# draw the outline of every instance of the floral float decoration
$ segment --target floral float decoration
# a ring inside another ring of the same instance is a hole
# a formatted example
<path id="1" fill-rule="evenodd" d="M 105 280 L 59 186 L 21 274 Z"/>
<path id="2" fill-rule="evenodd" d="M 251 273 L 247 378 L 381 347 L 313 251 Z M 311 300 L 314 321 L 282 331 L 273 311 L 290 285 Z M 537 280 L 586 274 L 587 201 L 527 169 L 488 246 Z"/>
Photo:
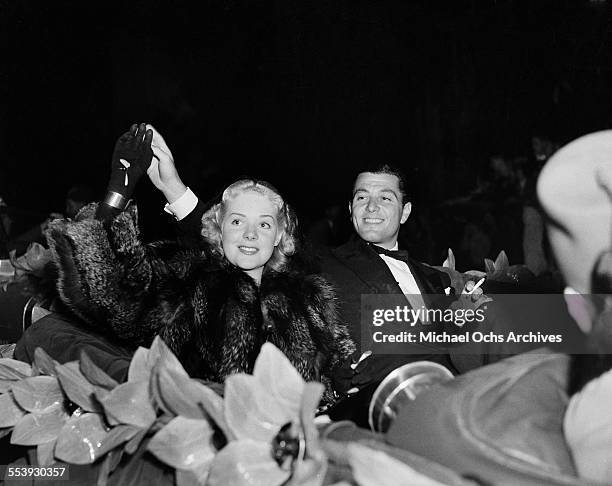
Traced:
<path id="1" fill-rule="evenodd" d="M 507 255 L 502 249 L 499 253 L 494 261 L 488 258 L 484 258 L 485 272 L 477 270 L 470 270 L 463 272 L 456 270 L 456 259 L 452 249 L 449 248 L 447 257 L 441 266 L 434 267 L 448 274 L 451 280 L 451 285 L 458 294 L 469 280 L 475 281 L 486 276 L 488 280 L 513 284 L 522 284 L 529 283 L 534 277 L 525 264 L 510 265 Z"/>
<path id="2" fill-rule="evenodd" d="M 158 336 L 150 348 L 138 348 L 131 362 L 126 383 L 119 383 L 103 371 L 83 352 L 80 361 L 59 364 L 38 347 L 33 365 L 7 358 L 0 359 L 0 438 L 9 435 L 11 444 L 35 447 L 38 466 L 50 466 L 58 461 L 76 465 L 99 465 L 97 485 L 104 486 L 126 456 L 135 457 L 144 450 L 174 469 L 176 485 L 215 485 L 318 486 L 325 484 L 373 486 L 377 484 L 399 484 L 392 479 L 402 478 L 401 484 L 438 485 L 442 483 L 429 478 L 404 463 L 357 442 L 340 446 L 334 441 L 320 439 L 314 418 L 324 387 L 319 383 L 306 383 L 280 350 L 268 342 L 263 345 L 251 375 L 240 373 L 226 378 L 222 397 L 217 389 L 189 377 L 178 360 Z M 333 464 L 341 464 L 342 474 L 329 472 Z M 383 483 L 380 475 L 390 477 Z"/>

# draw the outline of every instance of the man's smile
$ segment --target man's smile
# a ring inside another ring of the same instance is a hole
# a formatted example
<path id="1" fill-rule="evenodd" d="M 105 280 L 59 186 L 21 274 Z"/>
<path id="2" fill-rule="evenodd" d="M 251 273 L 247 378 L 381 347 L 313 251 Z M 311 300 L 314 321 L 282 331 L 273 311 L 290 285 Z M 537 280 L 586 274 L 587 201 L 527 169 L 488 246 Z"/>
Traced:
<path id="1" fill-rule="evenodd" d="M 385 220 L 381 218 L 363 218 L 364 222 L 367 224 L 379 224 L 383 222 Z"/>

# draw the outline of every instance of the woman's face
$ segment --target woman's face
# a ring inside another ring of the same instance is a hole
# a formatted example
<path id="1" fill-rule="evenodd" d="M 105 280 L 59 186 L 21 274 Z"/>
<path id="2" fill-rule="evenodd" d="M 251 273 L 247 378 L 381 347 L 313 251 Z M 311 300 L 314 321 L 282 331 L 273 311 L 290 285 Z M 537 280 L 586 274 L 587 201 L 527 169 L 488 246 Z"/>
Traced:
<path id="1" fill-rule="evenodd" d="M 225 203 L 225 212 L 221 225 L 222 248 L 228 261 L 245 271 L 249 275 L 259 284 L 264 266 L 271 257 L 275 247 L 279 242 L 282 234 L 277 221 L 277 208 L 266 196 L 255 192 L 244 192 L 237 195 Z"/>

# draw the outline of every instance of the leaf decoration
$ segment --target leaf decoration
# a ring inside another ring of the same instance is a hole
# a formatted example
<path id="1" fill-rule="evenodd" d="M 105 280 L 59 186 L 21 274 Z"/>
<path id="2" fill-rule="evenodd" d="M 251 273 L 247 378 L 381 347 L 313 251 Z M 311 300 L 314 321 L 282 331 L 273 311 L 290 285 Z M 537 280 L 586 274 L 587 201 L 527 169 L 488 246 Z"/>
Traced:
<path id="1" fill-rule="evenodd" d="M 275 437 L 282 426 L 289 421 L 290 415 L 271 398 L 267 389 L 262 387 L 254 376 L 243 374 L 234 374 L 225 379 L 225 418 L 229 428 L 238 439 L 252 439 L 269 443 Z"/>
<path id="2" fill-rule="evenodd" d="M 138 447 L 145 437 L 148 431 L 147 429 L 142 429 L 137 432 L 135 436 L 128 441 L 124 449 L 127 454 L 134 454 L 138 448 Z"/>
<path id="3" fill-rule="evenodd" d="M 111 377 L 95 364 L 87 354 L 86 352 L 82 351 L 80 358 L 80 370 L 85 378 L 91 383 L 107 390 L 111 390 L 117 386 L 118 382 Z"/>
<path id="4" fill-rule="evenodd" d="M 355 479 L 359 486 L 444 486 L 442 483 L 427 477 L 406 464 L 390 456 L 383 452 L 375 450 L 360 444 L 354 442 L 348 444 L 349 460 L 353 473 Z"/>
<path id="5" fill-rule="evenodd" d="M 166 408 L 174 414 L 195 419 L 206 419 L 210 417 L 224 433 L 227 439 L 231 440 L 233 436 L 225 420 L 223 408 L 223 399 L 209 388 L 198 381 L 181 375 L 175 371 L 163 367 L 159 369 L 158 375 L 160 398 L 164 403 Z"/>
<path id="6" fill-rule="evenodd" d="M 86 379 L 81 372 L 77 361 L 72 361 L 62 365 L 57 364 L 55 368 L 58 378 L 64 391 L 71 401 L 78 405 L 84 410 L 88 412 L 101 412 L 101 407 L 94 397 L 95 387 L 90 383 Z"/>
<path id="7" fill-rule="evenodd" d="M 238 486 L 277 486 L 282 484 L 289 478 L 290 472 L 282 470 L 272 458 L 269 443 L 246 439 L 231 442 L 219 452 L 212 463 L 206 484 L 212 486 L 223 486 L 227 485 Z"/>
<path id="8" fill-rule="evenodd" d="M 322 486 L 324 483 L 328 464 L 325 456 L 322 456 L 319 460 L 309 459 L 296 462 L 294 468 L 291 478 L 286 484 L 286 486 Z"/>
<path id="9" fill-rule="evenodd" d="M 199 387 L 204 388 L 204 386 L 194 380 L 185 377 L 165 367 L 160 367 L 157 375 L 160 395 L 159 398 L 163 401 L 168 410 L 174 414 L 193 419 L 207 419 L 206 414 L 199 405 L 200 401 L 198 398 L 200 394 Z"/>
<path id="10" fill-rule="evenodd" d="M 135 382 L 142 381 L 149 382 L 152 366 L 149 362 L 149 350 L 143 347 L 138 347 L 131 361 L 128 371 L 128 382 Z"/>
<path id="11" fill-rule="evenodd" d="M 495 265 L 495 264 L 491 259 L 485 258 L 484 260 L 485 266 L 485 270 L 487 274 L 494 274 L 496 270 Z"/>
<path id="12" fill-rule="evenodd" d="M 208 466 L 215 456 L 216 450 L 212 443 L 214 430 L 206 420 L 191 419 L 179 416 L 170 421 L 165 427 L 158 432 L 148 444 L 147 449 L 163 462 L 175 468 L 192 470 L 204 466 Z"/>
<path id="13" fill-rule="evenodd" d="M 504 250 L 501 250 L 496 258 L 494 265 L 497 272 L 506 270 L 509 266 L 509 261 L 507 256 Z"/>
<path id="14" fill-rule="evenodd" d="M 199 486 L 205 484 L 208 473 L 205 474 L 201 481 L 199 480 L 196 472 L 192 470 L 187 470 L 175 469 L 175 482 L 176 486 Z"/>
<path id="15" fill-rule="evenodd" d="M 166 405 L 161 395 L 159 380 L 159 372 L 163 367 L 158 361 L 153 367 L 150 374 L 149 387 L 149 391 L 151 398 L 152 402 L 156 408 L 162 410 L 162 415 L 166 415 L 172 417 L 175 415 Z"/>
<path id="16" fill-rule="evenodd" d="M 10 390 L 12 386 L 16 381 L 17 380 L 6 380 L 0 379 L 0 395 L 4 394 Z"/>
<path id="17" fill-rule="evenodd" d="M 456 260 L 453 252 L 451 248 L 448 248 L 448 255 L 446 260 L 444 261 L 442 266 L 451 270 L 455 270 L 456 268 Z"/>
<path id="18" fill-rule="evenodd" d="M 108 433 L 102 415 L 95 413 L 86 413 L 78 417 L 72 417 L 64 426 L 58 435 L 55 450 L 55 456 L 59 459 L 71 464 L 90 464 L 100 457 L 101 442 Z"/>
<path id="19" fill-rule="evenodd" d="M 101 455 L 106 453 L 125 443 L 137 435 L 140 430 L 138 427 L 131 425 L 119 425 L 112 428 L 109 432 L 101 441 L 99 453 Z"/>
<path id="20" fill-rule="evenodd" d="M 108 478 L 111 473 L 115 470 L 121 461 L 123 454 L 123 449 L 114 449 L 109 452 L 105 457 L 101 467 L 99 471 L 96 486 L 106 486 L 108 483 Z"/>
<path id="21" fill-rule="evenodd" d="M 324 454 L 319 445 L 317 428 L 314 423 L 314 417 L 324 391 L 324 387 L 321 383 L 311 382 L 305 385 L 302 397 L 300 409 L 300 418 L 306 445 L 306 454 L 311 457 L 322 460 Z"/>
<path id="22" fill-rule="evenodd" d="M 148 389 L 150 385 L 146 382 L 128 382 L 117 386 L 101 401 L 107 418 L 111 425 L 124 424 L 133 425 L 138 427 L 147 429 L 152 425 L 156 418 L 156 414 L 150 402 Z"/>
<path id="23" fill-rule="evenodd" d="M 112 451 L 106 455 L 99 470 L 97 479 L 96 486 L 107 486 L 108 482 L 108 478 L 111 473 L 111 463 L 113 459 L 113 455 L 114 451 Z"/>
<path id="24" fill-rule="evenodd" d="M 39 466 L 49 466 L 55 462 L 54 455 L 54 451 L 56 440 L 52 440 L 38 445 L 37 448 L 37 461 Z"/>
<path id="25" fill-rule="evenodd" d="M 185 377 L 190 377 L 184 369 L 182 365 L 178 359 L 159 336 L 156 336 L 149 351 L 148 361 L 151 366 L 158 362 L 163 366 Z"/>
<path id="26" fill-rule="evenodd" d="M 255 362 L 253 375 L 259 382 L 262 389 L 273 399 L 276 404 L 284 410 L 287 417 L 283 423 L 296 420 L 299 416 L 301 399 L 305 383 L 302 377 L 284 354 L 276 347 L 270 343 L 264 343 L 258 356 Z"/>
<path id="27" fill-rule="evenodd" d="M 225 437 L 228 441 L 235 440 L 236 438 L 227 423 L 225 416 L 223 399 L 218 394 L 208 387 L 204 385 L 203 392 L 199 398 L 201 407 L 223 433 Z"/>
<path id="28" fill-rule="evenodd" d="M 44 374 L 50 376 L 56 376 L 55 368 L 56 362 L 40 347 L 36 347 L 34 354 L 34 364 L 33 366 L 37 368 L 38 374 Z"/>
<path id="29" fill-rule="evenodd" d="M 30 412 L 42 412 L 47 408 L 53 405 L 63 404 L 64 399 L 64 395 L 56 378 L 49 376 L 34 376 L 14 383 L 11 389 L 15 401 L 24 409 Z"/>
<path id="30" fill-rule="evenodd" d="M 26 415 L 26 411 L 21 408 L 14 399 L 11 393 L 7 393 L 0 395 L 0 428 L 11 427 L 15 426 L 20 421 L 22 417 Z"/>
<path id="31" fill-rule="evenodd" d="M 32 375 L 32 370 L 30 365 L 21 361 L 16 360 L 11 358 L 0 358 L 0 379 L 7 380 L 19 380 L 28 377 Z"/>
<path id="32" fill-rule="evenodd" d="M 15 426 L 11 438 L 11 443 L 21 445 L 38 445 L 55 439 L 64 425 L 67 421 L 69 417 L 61 405 L 56 405 L 48 408 L 44 413 L 32 413 L 25 415 Z"/>

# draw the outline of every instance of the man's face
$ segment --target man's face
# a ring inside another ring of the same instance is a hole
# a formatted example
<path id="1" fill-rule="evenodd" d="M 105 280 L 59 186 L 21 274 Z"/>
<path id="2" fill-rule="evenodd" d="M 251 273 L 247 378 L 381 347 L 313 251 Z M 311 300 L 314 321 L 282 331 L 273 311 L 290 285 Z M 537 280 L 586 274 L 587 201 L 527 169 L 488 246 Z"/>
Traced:
<path id="1" fill-rule="evenodd" d="M 399 187 L 399 179 L 395 176 L 390 174 L 363 172 L 357 177 L 353 190 L 353 198 L 349 206 L 353 226 L 361 238 L 366 241 L 388 249 L 392 248 L 396 244 L 400 226 L 408 219 L 412 205 L 408 202 L 403 204 L 402 197 Z"/>

